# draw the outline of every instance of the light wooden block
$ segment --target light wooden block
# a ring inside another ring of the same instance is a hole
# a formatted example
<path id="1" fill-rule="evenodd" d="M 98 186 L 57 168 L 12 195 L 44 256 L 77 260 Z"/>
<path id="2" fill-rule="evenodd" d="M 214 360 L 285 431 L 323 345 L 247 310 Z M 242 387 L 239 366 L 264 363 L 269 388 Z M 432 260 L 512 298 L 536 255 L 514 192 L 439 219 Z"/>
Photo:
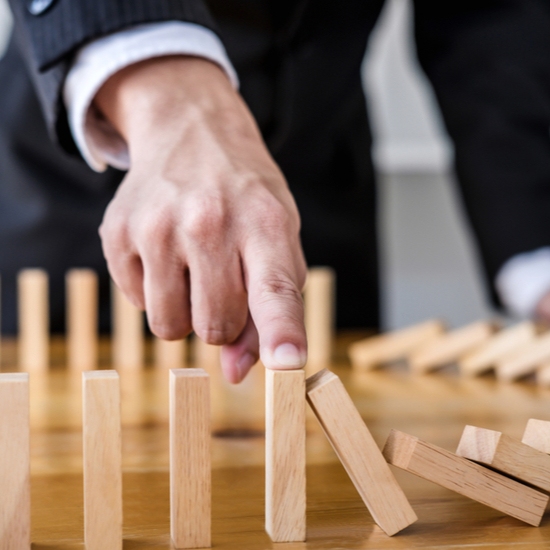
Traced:
<path id="1" fill-rule="evenodd" d="M 67 332 L 67 342 L 68 366 L 77 370 L 91 370 L 97 368 L 98 328 L 98 280 L 97 275 L 92 269 L 72 269 L 66 274 Z"/>
<path id="2" fill-rule="evenodd" d="M 548 496 L 509 478 L 436 446 L 422 441 L 415 437 L 392 429 L 385 446 L 383 453 L 389 463 L 425 479 L 518 519 L 534 526 L 539 525 L 548 501 Z"/>
<path id="3" fill-rule="evenodd" d="M 474 323 L 447 333 L 432 341 L 427 343 L 410 354 L 409 359 L 409 363 L 412 371 L 418 373 L 424 373 L 439 368 L 456 361 L 464 354 L 472 350 L 488 340 L 495 331 L 495 327 L 489 322 L 482 321 Z"/>
<path id="4" fill-rule="evenodd" d="M 527 321 L 505 329 L 495 335 L 477 349 L 467 354 L 459 360 L 460 373 L 467 376 L 476 376 L 494 367 L 497 362 L 519 348 L 532 341 L 537 336 L 537 330 L 535 325 L 532 321 Z"/>
<path id="5" fill-rule="evenodd" d="M 26 372 L 15 374 L 0 374 L 0 550 L 27 550 L 31 549 L 30 534 L 31 521 L 30 498 L 30 452 L 29 387 L 29 376 Z"/>
<path id="6" fill-rule="evenodd" d="M 306 451 L 305 370 L 278 371 L 266 369 L 266 496 L 265 521 L 266 531 L 274 542 L 283 542 L 304 541 L 306 537 Z"/>
<path id="7" fill-rule="evenodd" d="M 313 367 L 326 366 L 331 363 L 333 349 L 335 317 L 335 273 L 333 269 L 328 267 L 316 267 L 308 270 L 307 280 L 304 291 L 304 315 L 308 344 L 308 364 L 306 368 Z"/>
<path id="8" fill-rule="evenodd" d="M 526 426 L 522 439 L 522 443 L 523 443 L 546 454 L 550 454 L 550 421 L 534 419 L 529 419 Z"/>
<path id="9" fill-rule="evenodd" d="M 544 490 L 550 492 L 550 456 L 500 432 L 471 426 L 466 426 L 462 435 L 456 454 L 463 457 L 480 463 Z"/>
<path id="10" fill-rule="evenodd" d="M 381 452 L 339 378 L 326 369 L 306 379 L 307 399 L 320 423 L 331 444 L 375 521 L 387 535 L 394 535 L 416 521 L 417 517 L 383 457 Z"/>
<path id="11" fill-rule="evenodd" d="M 211 546 L 211 466 L 210 443 L 210 397 L 209 376 L 203 369 L 188 368 L 170 370 L 170 487 L 171 509 L 171 537 L 176 548 L 202 548 Z"/>
<path id="12" fill-rule="evenodd" d="M 139 368 L 143 366 L 144 362 L 144 319 L 143 312 L 136 308 L 113 283 L 111 287 L 112 291 L 113 322 L 112 349 L 112 360 L 114 368 Z"/>
<path id="13" fill-rule="evenodd" d="M 18 349 L 20 369 L 30 371 L 44 371 L 48 369 L 49 363 L 49 313 L 48 274 L 42 269 L 25 269 L 18 274 L 18 299 L 19 345 Z"/>
<path id="14" fill-rule="evenodd" d="M 122 526 L 123 520 L 122 497 L 121 434 L 120 383 L 118 374 L 114 370 L 83 372 L 83 453 L 84 495 L 84 529 L 86 550 L 122 550 Z"/>
<path id="15" fill-rule="evenodd" d="M 382 364 L 403 359 L 412 351 L 444 334 L 445 330 L 444 324 L 437 320 L 432 320 L 403 329 L 367 338 L 354 343 L 349 347 L 348 352 L 353 368 L 368 370 L 372 369 Z"/>
<path id="16" fill-rule="evenodd" d="M 550 332 L 538 337 L 523 346 L 505 358 L 499 361 L 496 366 L 496 374 L 498 379 L 504 381 L 512 381 L 532 373 L 541 365 L 550 360 Z"/>
<path id="17" fill-rule="evenodd" d="M 187 340 L 168 341 L 158 338 L 154 338 L 154 363 L 157 367 L 166 369 L 183 368 L 186 362 L 185 357 L 187 349 Z"/>

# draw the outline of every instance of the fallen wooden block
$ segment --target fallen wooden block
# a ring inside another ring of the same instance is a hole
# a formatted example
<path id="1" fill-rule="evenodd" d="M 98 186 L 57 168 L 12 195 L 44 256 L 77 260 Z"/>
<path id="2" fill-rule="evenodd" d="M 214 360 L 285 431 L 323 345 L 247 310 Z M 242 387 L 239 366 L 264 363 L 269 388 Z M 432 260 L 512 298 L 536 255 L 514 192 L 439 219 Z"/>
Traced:
<path id="1" fill-rule="evenodd" d="M 458 361 L 460 373 L 467 376 L 476 376 L 483 373 L 495 366 L 498 361 L 532 340 L 536 337 L 537 333 L 536 326 L 532 321 L 527 321 L 503 330 L 489 339 L 486 343 L 482 344 L 479 348 L 467 354 Z"/>
<path id="2" fill-rule="evenodd" d="M 390 536 L 395 534 L 416 521 L 417 517 L 393 475 L 368 429 L 340 380 L 336 375 L 325 369 L 308 378 L 306 382 L 307 399 L 335 451 L 376 523 Z"/>
<path id="3" fill-rule="evenodd" d="M 523 443 L 546 454 L 550 454 L 550 421 L 534 419 L 529 419 L 522 438 L 522 443 Z"/>
<path id="4" fill-rule="evenodd" d="M 439 337 L 427 343 L 410 354 L 408 359 L 412 371 L 418 373 L 424 373 L 439 368 L 456 361 L 463 355 L 485 342 L 491 337 L 495 330 L 494 326 L 491 322 L 480 321 L 452 331 Z"/>
<path id="5" fill-rule="evenodd" d="M 266 465 L 265 520 L 266 530 L 273 542 L 306 541 L 306 431 L 305 396 L 305 373 L 303 369 L 280 371 L 266 369 Z"/>
<path id="6" fill-rule="evenodd" d="M 382 453 L 389 463 L 416 475 L 502 512 L 534 526 L 539 526 L 548 501 L 548 496 L 513 480 L 434 445 L 422 441 L 415 437 L 392 429 Z"/>
<path id="7" fill-rule="evenodd" d="M 463 457 L 485 465 L 546 491 L 550 491 L 550 456 L 500 432 L 466 425 L 457 449 L 456 454 Z"/>
<path id="8" fill-rule="evenodd" d="M 498 379 L 504 381 L 512 381 L 532 373 L 541 365 L 550 359 L 550 332 L 536 338 L 497 363 L 496 368 L 496 374 Z"/>
<path id="9" fill-rule="evenodd" d="M 353 368 L 368 370 L 372 369 L 382 364 L 403 359 L 413 350 L 442 335 L 446 331 L 443 323 L 437 320 L 431 320 L 426 322 L 403 329 L 367 338 L 349 345 L 348 354 Z"/>

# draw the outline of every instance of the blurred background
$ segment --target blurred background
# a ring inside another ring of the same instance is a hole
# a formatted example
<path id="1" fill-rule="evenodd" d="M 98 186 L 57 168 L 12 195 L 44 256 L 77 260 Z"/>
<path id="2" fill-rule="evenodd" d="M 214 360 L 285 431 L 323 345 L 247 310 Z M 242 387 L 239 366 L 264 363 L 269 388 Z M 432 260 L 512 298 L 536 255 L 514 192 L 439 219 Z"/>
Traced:
<path id="1" fill-rule="evenodd" d="M 441 317 L 455 327 L 487 316 L 491 313 L 474 243 L 460 202 L 457 198 L 452 170 L 452 146 L 445 132 L 431 88 L 417 64 L 411 30 L 412 10 L 408 0 L 387 0 L 384 10 L 370 42 L 363 66 L 363 72 L 375 138 L 373 154 L 379 177 L 382 247 L 383 323 L 385 328 L 397 328 L 431 317 Z M 0 0 L 0 56 L 3 52 L 11 27 L 11 19 L 6 0 Z"/>

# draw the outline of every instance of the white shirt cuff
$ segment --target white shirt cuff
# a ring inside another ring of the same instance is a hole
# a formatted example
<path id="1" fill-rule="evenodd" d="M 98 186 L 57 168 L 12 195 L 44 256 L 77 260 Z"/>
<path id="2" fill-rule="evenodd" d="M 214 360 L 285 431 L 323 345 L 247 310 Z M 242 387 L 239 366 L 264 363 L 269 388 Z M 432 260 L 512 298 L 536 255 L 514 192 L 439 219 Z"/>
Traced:
<path id="1" fill-rule="evenodd" d="M 503 304 L 513 315 L 522 318 L 532 317 L 540 300 L 550 289 L 550 247 L 544 247 L 531 252 L 519 254 L 507 261 L 497 274 L 496 281 L 496 286 Z"/>
<path id="2" fill-rule="evenodd" d="M 110 124 L 94 110 L 92 103 L 97 92 L 107 79 L 120 70 L 130 65 L 150 58 L 171 55 L 191 55 L 206 58 L 216 63 L 223 69 L 234 86 L 238 88 L 238 77 L 227 55 L 223 45 L 215 33 L 204 27 L 191 23 L 173 21 L 140 25 L 100 38 L 81 48 L 76 55 L 64 85 L 63 94 L 73 137 L 84 159 L 96 172 L 104 171 L 109 165 L 122 170 L 129 170 L 130 160 L 126 142 Z"/>

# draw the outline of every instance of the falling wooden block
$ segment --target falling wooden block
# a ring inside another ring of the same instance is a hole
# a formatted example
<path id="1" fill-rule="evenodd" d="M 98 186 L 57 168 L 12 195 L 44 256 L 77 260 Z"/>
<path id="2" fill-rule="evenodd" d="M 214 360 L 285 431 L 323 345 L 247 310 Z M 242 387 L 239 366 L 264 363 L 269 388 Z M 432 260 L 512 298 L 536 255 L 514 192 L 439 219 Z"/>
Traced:
<path id="1" fill-rule="evenodd" d="M 274 542 L 285 542 L 304 541 L 306 537 L 306 468 L 305 439 L 306 431 L 305 398 L 305 373 L 303 369 L 282 371 L 266 369 L 266 507 L 265 522 L 266 530 Z"/>
<path id="2" fill-rule="evenodd" d="M 175 548 L 202 548 L 211 546 L 211 467 L 210 444 L 210 399 L 209 376 L 203 369 L 188 368 L 170 370 L 170 488 L 171 510 L 171 535 Z"/>
<path id="3" fill-rule="evenodd" d="M 550 421 L 534 419 L 529 419 L 522 438 L 522 443 L 523 443 L 546 454 L 550 454 Z"/>
<path id="4" fill-rule="evenodd" d="M 30 498 L 30 447 L 29 440 L 30 436 L 29 405 L 29 376 L 26 372 L 15 374 L 0 374 L 0 550 L 27 550 L 31 549 L 30 534 L 31 521 Z"/>
<path id="5" fill-rule="evenodd" d="M 394 535 L 414 522 L 418 519 L 388 466 L 368 429 L 339 378 L 334 374 L 325 369 L 307 379 L 306 383 L 307 399 L 335 451 L 375 521 L 387 535 Z"/>
<path id="6" fill-rule="evenodd" d="M 49 315 L 48 274 L 42 269 L 25 269 L 18 274 L 18 299 L 19 333 L 19 365 L 22 370 L 33 371 L 46 371 L 49 365 Z"/>
<path id="7" fill-rule="evenodd" d="M 367 338 L 354 343 L 349 347 L 348 352 L 352 366 L 357 369 L 370 370 L 382 364 L 403 359 L 412 351 L 442 335 L 446 331 L 443 323 L 437 320 L 431 320 L 426 322 L 400 330 Z"/>
<path id="8" fill-rule="evenodd" d="M 331 363 L 334 337 L 335 299 L 335 273 L 333 269 L 328 267 L 316 267 L 308 270 L 307 282 L 304 291 L 304 315 L 308 344 L 308 367 L 325 366 Z"/>
<path id="9" fill-rule="evenodd" d="M 492 368 L 498 361 L 534 339 L 538 333 L 535 325 L 532 321 L 527 321 L 505 329 L 495 335 L 477 349 L 469 353 L 459 360 L 460 373 L 469 376 L 476 376 Z"/>
<path id="10" fill-rule="evenodd" d="M 462 355 L 475 348 L 489 339 L 495 330 L 494 326 L 489 322 L 481 321 L 452 331 L 439 337 L 427 343 L 410 354 L 409 359 L 409 363 L 412 370 L 417 373 L 424 373 L 444 366 L 458 360 Z"/>
<path id="11" fill-rule="evenodd" d="M 97 368 L 98 322 L 98 279 L 96 273 L 90 269 L 71 269 L 66 276 L 67 329 L 68 367 L 80 370 L 90 370 Z"/>
<path id="12" fill-rule="evenodd" d="M 415 437 L 392 429 L 385 446 L 383 453 L 389 463 L 423 478 L 534 526 L 539 525 L 548 501 L 548 496 L 509 478 L 436 446 L 422 441 Z"/>
<path id="13" fill-rule="evenodd" d="M 534 372 L 541 365 L 550 360 L 550 332 L 536 338 L 531 342 L 526 344 L 505 358 L 499 361 L 496 366 L 496 374 L 498 379 L 504 381 L 512 381 Z"/>
<path id="14" fill-rule="evenodd" d="M 118 373 L 112 370 L 83 372 L 83 447 L 84 501 L 84 529 L 86 550 L 122 549 L 122 524 L 123 520 L 122 499 L 121 432 L 120 397 L 120 383 Z"/>
<path id="15" fill-rule="evenodd" d="M 183 339 L 174 341 L 168 341 L 158 338 L 154 338 L 154 364 L 160 368 L 171 369 L 184 367 L 186 362 L 185 357 L 187 349 L 187 340 Z"/>
<path id="16" fill-rule="evenodd" d="M 112 291 L 112 300 L 113 312 L 112 363 L 115 368 L 139 368 L 143 366 L 144 362 L 144 357 L 143 312 L 136 308 L 113 283 L 111 287 Z"/>
<path id="17" fill-rule="evenodd" d="M 550 491 L 550 456 L 500 432 L 471 426 L 466 426 L 462 435 L 456 454 L 463 457 L 477 462 L 514 477 L 546 491 Z"/>

